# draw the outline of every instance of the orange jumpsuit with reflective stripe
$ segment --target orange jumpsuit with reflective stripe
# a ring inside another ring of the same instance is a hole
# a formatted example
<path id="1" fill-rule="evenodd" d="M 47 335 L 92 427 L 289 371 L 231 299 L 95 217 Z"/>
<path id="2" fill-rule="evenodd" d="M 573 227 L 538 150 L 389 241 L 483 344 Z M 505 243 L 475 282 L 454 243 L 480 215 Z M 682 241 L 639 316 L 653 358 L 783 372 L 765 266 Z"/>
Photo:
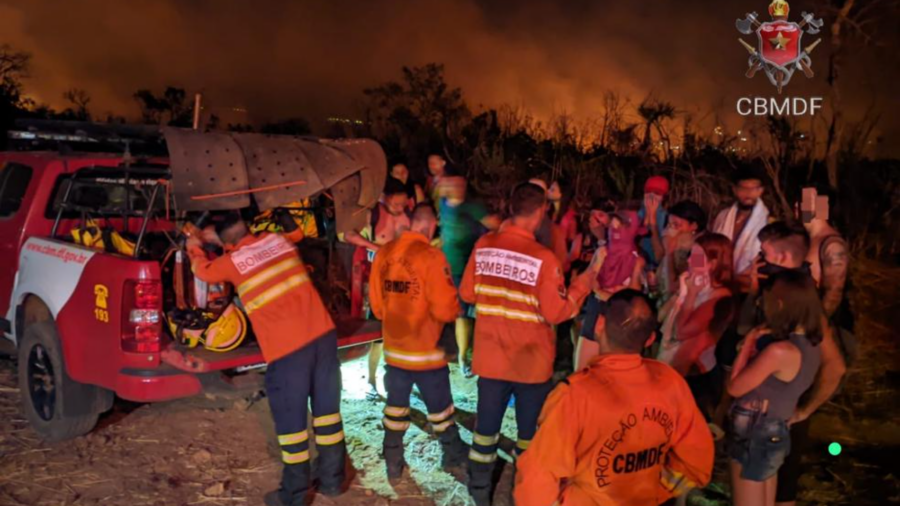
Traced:
<path id="1" fill-rule="evenodd" d="M 251 235 L 245 236 L 229 253 L 209 261 L 201 248 L 194 248 L 188 251 L 195 276 L 208 283 L 229 282 L 235 286 L 244 308 L 248 315 L 264 358 L 268 362 L 272 362 L 293 352 L 336 327 L 313 285 L 294 243 L 303 237 L 299 230 L 287 235 L 264 233 L 255 237 Z"/>
<path id="2" fill-rule="evenodd" d="M 714 446 L 712 436 L 684 379 L 672 368 L 662 363 L 632 355 L 601 355 L 592 359 L 586 368 L 572 375 L 552 392 L 545 403 L 539 422 L 539 428 L 527 451 L 519 460 L 514 495 L 517 506 L 548 506 L 555 503 L 577 506 L 599 504 L 634 505 L 656 505 L 695 487 L 702 487 L 709 482 L 713 466 Z"/>
<path id="3" fill-rule="evenodd" d="M 376 255 L 370 277 L 370 306 L 375 317 L 383 321 L 384 357 L 387 364 L 406 370 L 428 370 L 447 366 L 443 350 L 436 348 L 444 324 L 454 321 L 459 312 L 457 293 L 452 281 L 447 260 L 441 250 L 430 245 L 425 235 L 409 231 L 402 233 L 399 238 L 382 247 Z"/>
<path id="4" fill-rule="evenodd" d="M 479 376 L 492 379 L 533 384 L 546 382 L 552 377 L 556 346 L 556 339 L 552 326 L 572 318 L 576 315 L 590 290 L 587 285 L 575 284 L 567 291 L 560 263 L 552 251 L 539 244 L 531 233 L 508 222 L 501 231 L 487 234 L 477 242 L 464 274 L 460 288 L 460 295 L 463 300 L 476 305 L 475 344 L 473 354 L 473 370 Z"/>

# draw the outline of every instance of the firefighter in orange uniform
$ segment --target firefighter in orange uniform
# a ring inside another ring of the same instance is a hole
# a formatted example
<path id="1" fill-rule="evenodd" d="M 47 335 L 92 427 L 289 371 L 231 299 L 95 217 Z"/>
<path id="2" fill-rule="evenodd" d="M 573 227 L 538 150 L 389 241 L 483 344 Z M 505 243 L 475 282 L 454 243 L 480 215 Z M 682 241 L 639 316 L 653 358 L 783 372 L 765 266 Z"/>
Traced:
<path id="1" fill-rule="evenodd" d="M 405 185 L 393 177 L 388 177 L 385 183 L 382 199 L 367 215 L 368 225 L 361 230 L 348 231 L 341 239 L 358 247 L 353 259 L 353 268 L 351 298 L 351 316 L 371 319 L 370 309 L 365 311 L 370 299 L 368 282 L 370 278 L 372 261 L 380 247 L 397 238 L 403 230 L 409 230 L 410 222 L 408 204 L 409 200 Z M 382 357 L 383 342 L 379 341 L 371 345 L 369 355 L 369 377 L 370 391 L 367 397 L 374 400 L 379 397 L 377 386 L 377 369 Z"/>
<path id="2" fill-rule="evenodd" d="M 443 447 L 443 468 L 448 469 L 462 465 L 465 461 L 465 449 L 453 417 L 455 411 L 452 399 L 447 361 L 438 341 L 444 325 L 455 320 L 459 312 L 457 293 L 451 279 L 448 262 L 441 250 L 430 245 L 437 226 L 435 211 L 429 204 L 420 204 L 414 210 L 410 230 L 380 249 L 375 258 L 370 279 L 370 306 L 375 316 L 383 321 L 387 400 L 383 421 L 385 432 L 383 445 L 389 479 L 401 478 L 405 462 L 403 456 L 403 437 L 410 424 L 410 396 L 413 385 L 417 386 L 428 409 L 428 418 Z"/>
<path id="3" fill-rule="evenodd" d="M 709 482 L 713 466 L 714 446 L 712 436 L 684 379 L 669 366 L 640 356 L 642 348 L 652 343 L 657 320 L 650 301 L 637 291 L 628 289 L 619 292 L 610 298 L 605 318 L 599 317 L 595 330 L 601 353 L 589 362 L 588 366 L 560 383 L 548 398 L 539 422 L 539 429 L 528 451 L 519 459 L 514 495 L 517 506 L 584 505 L 600 504 L 633 505 L 655 505 Z"/>
<path id="4" fill-rule="evenodd" d="M 469 490 L 478 505 L 491 504 L 491 479 L 503 417 L 510 400 L 514 395 L 518 430 L 517 455 L 526 450 L 535 431 L 538 416 L 551 387 L 556 340 L 552 326 L 576 316 L 590 289 L 591 270 L 574 280 L 570 289 L 566 289 L 560 262 L 553 253 L 535 240 L 534 233 L 545 218 L 547 203 L 545 191 L 534 183 L 522 183 L 513 190 L 510 205 L 512 217 L 500 231 L 483 236 L 476 244 L 460 285 L 460 296 L 464 301 L 475 304 L 476 319 L 473 370 L 479 377 L 476 427 L 469 456 Z"/>
<path id="5" fill-rule="evenodd" d="M 201 239 L 195 236 L 188 238 L 187 245 L 195 277 L 208 282 L 230 282 L 236 287 L 241 303 L 250 320 L 268 367 L 266 374 L 266 390 L 281 448 L 284 466 L 280 489 L 266 494 L 265 505 L 299 506 L 306 503 L 310 480 L 309 435 L 307 428 L 308 404 L 312 400 L 313 428 L 318 454 L 319 492 L 331 496 L 339 495 L 344 478 L 344 465 L 346 453 L 340 408 L 341 383 L 335 326 L 312 282 L 294 244 L 302 238 L 302 233 L 291 219 L 281 220 L 287 235 L 264 233 L 258 236 L 249 235 L 246 225 L 238 213 L 232 212 L 216 224 L 216 231 L 229 253 L 210 261 L 203 252 Z"/>

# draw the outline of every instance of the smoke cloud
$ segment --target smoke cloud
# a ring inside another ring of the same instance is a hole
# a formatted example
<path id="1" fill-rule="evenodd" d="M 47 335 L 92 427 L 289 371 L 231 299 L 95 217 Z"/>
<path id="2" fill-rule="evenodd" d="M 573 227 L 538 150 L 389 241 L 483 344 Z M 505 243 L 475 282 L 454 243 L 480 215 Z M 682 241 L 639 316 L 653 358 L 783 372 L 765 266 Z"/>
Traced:
<path id="1" fill-rule="evenodd" d="M 26 89 L 39 100 L 58 107 L 63 106 L 61 94 L 72 86 L 85 89 L 94 97 L 90 107 L 96 116 L 111 112 L 135 118 L 138 109 L 131 95 L 139 88 L 158 90 L 169 84 L 204 93 L 208 109 L 227 118 L 243 119 L 235 108 L 247 109 L 246 122 L 302 115 L 316 121 L 329 116 L 353 114 L 363 88 L 399 77 L 400 66 L 444 62 L 449 83 L 462 87 L 467 101 L 474 108 L 513 104 L 542 119 L 564 112 L 583 118 L 600 114 L 604 92 L 613 89 L 635 104 L 648 94 L 673 102 L 680 110 L 711 121 L 736 121 L 734 102 L 741 96 L 771 96 L 776 93 L 761 73 L 752 80 L 745 79 L 747 53 L 738 43 L 733 21 L 748 11 L 765 12 L 766 0 L 733 2 L 632 0 L 627 2 L 571 0 L 565 2 L 449 0 L 380 0 L 376 2 L 327 1 L 155 0 L 52 2 L 17 0 L 0 4 L 0 40 L 34 54 L 34 68 Z M 897 97 L 887 92 L 898 71 L 896 51 L 881 53 L 874 49 L 858 57 L 850 56 L 846 75 L 862 92 L 849 96 L 851 118 L 874 102 L 883 111 L 897 110 Z M 790 96 L 826 96 L 827 30 L 825 40 L 812 58 L 817 77 L 810 81 L 798 72 L 785 92 Z M 884 133 L 896 134 L 900 115 L 885 113 L 882 127 Z M 815 10 L 815 5 L 794 4 L 791 11 Z M 897 48 L 897 35 L 890 30 L 888 43 Z"/>

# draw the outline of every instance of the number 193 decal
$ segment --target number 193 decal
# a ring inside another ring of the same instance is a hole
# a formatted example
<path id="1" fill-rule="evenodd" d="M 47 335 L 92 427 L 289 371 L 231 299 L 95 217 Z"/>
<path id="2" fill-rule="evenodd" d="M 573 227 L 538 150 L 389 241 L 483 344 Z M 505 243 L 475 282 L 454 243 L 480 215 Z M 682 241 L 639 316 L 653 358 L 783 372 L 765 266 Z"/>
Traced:
<path id="1" fill-rule="evenodd" d="M 105 323 L 109 322 L 108 304 L 107 300 L 109 295 L 109 289 L 104 285 L 98 284 L 94 286 L 95 304 L 94 315 L 96 320 Z"/>
<path id="2" fill-rule="evenodd" d="M 101 322 L 105 323 L 109 323 L 109 315 L 108 311 L 100 308 L 95 308 L 94 313 L 95 319 Z"/>

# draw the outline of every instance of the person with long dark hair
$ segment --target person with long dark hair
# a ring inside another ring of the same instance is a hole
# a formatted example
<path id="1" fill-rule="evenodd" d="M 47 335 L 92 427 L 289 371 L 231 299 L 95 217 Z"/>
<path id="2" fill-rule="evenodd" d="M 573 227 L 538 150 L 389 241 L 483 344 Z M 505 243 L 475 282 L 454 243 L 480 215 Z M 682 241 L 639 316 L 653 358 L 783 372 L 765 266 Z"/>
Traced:
<path id="1" fill-rule="evenodd" d="M 771 276 L 760 300 L 765 323 L 753 329 L 744 340 L 727 386 L 729 394 L 735 398 L 730 413 L 729 449 L 734 505 L 739 506 L 774 505 L 777 485 L 777 473 L 791 449 L 788 421 L 794 413 L 801 395 L 813 384 L 821 362 L 821 350 L 823 311 L 815 284 L 807 273 L 787 270 Z"/>
<path id="2" fill-rule="evenodd" d="M 402 163 L 396 163 L 391 167 L 390 176 L 402 183 L 409 201 L 408 205 L 410 212 L 414 209 L 416 205 L 426 201 L 425 193 L 421 186 L 413 181 L 410 176 L 410 172 L 406 164 Z"/>
<path id="3" fill-rule="evenodd" d="M 585 210 L 578 221 L 577 233 L 571 249 L 572 264 L 571 268 L 574 273 L 583 272 L 589 265 L 598 249 L 605 248 L 607 241 L 607 228 L 610 222 L 610 214 L 615 208 L 614 204 L 606 199 L 599 199 L 590 205 L 589 209 Z"/>

